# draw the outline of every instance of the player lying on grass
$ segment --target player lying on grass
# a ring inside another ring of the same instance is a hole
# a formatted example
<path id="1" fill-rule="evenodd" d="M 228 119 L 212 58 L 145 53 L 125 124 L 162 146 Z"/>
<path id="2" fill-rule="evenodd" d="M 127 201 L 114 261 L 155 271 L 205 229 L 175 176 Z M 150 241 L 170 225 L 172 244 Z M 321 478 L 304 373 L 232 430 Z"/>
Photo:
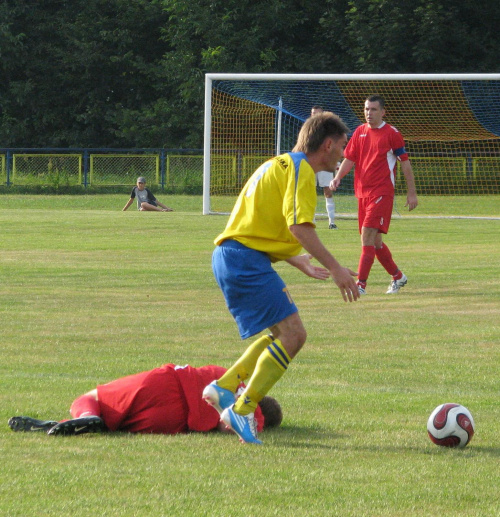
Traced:
<path id="1" fill-rule="evenodd" d="M 227 370 L 219 366 L 209 365 L 195 368 L 188 365 L 182 366 L 167 364 L 152 370 L 124 377 L 103 385 L 77 398 L 72 404 L 70 412 L 73 419 L 60 421 L 40 420 L 24 416 L 16 416 L 9 419 L 8 424 L 13 431 L 23 431 L 46 432 L 50 435 L 75 435 L 108 430 L 141 433 L 175 434 L 193 431 L 202 432 L 217 430 L 223 432 L 231 432 L 220 420 L 218 414 L 202 400 L 202 389 L 209 383 L 222 376 Z M 255 413 L 259 429 L 279 426 L 282 419 L 280 404 L 272 397 L 264 397 Z"/>

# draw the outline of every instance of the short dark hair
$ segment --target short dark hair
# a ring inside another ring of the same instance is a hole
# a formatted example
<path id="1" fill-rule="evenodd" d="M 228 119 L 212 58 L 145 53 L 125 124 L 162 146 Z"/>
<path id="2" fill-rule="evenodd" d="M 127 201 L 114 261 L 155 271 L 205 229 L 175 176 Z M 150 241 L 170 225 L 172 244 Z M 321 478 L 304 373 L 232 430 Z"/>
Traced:
<path id="1" fill-rule="evenodd" d="M 385 106 L 385 100 L 381 95 L 377 94 L 373 94 L 373 95 L 368 96 L 366 100 L 370 102 L 378 102 L 381 108 L 384 108 Z"/>
<path id="2" fill-rule="evenodd" d="M 299 133 L 296 145 L 292 152 L 298 152 L 311 153 L 317 151 L 323 142 L 327 137 L 331 137 L 337 140 L 349 131 L 347 127 L 340 117 L 331 112 L 325 111 L 313 117 L 308 118 L 303 125 Z"/>
<path id="3" fill-rule="evenodd" d="M 264 417 L 264 429 L 272 427 L 277 427 L 281 424 L 283 417 L 281 407 L 277 400 L 270 396 L 266 396 L 258 403 Z"/>

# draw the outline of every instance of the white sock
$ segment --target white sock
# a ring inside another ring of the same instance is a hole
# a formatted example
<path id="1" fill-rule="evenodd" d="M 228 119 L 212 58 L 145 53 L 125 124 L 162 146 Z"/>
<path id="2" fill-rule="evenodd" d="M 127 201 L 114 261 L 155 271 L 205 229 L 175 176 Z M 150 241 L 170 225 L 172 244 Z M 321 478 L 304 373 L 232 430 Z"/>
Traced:
<path id="1" fill-rule="evenodd" d="M 334 224 L 335 216 L 335 203 L 333 197 L 329 198 L 325 198 L 326 200 L 326 207 L 328 215 L 329 220 L 329 224 Z"/>

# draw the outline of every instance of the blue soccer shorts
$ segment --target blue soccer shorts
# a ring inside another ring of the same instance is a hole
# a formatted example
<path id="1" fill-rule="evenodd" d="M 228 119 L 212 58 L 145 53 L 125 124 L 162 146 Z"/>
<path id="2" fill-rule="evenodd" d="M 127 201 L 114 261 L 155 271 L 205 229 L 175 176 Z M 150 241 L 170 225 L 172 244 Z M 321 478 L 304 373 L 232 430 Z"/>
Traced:
<path id="1" fill-rule="evenodd" d="M 291 298 L 284 282 L 272 267 L 271 262 L 267 254 L 247 247 L 234 240 L 226 240 L 214 249 L 212 260 L 212 267 L 217 282 L 223 293 L 229 310 L 236 321 L 241 338 L 245 339 L 273 326 L 299 310 Z"/>

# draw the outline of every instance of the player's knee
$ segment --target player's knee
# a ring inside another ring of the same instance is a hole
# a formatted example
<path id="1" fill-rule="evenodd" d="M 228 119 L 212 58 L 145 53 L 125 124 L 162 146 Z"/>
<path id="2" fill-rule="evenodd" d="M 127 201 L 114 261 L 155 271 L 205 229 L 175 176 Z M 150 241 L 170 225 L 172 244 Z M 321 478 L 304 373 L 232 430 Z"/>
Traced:
<path id="1" fill-rule="evenodd" d="M 307 337 L 307 332 L 304 327 L 297 332 L 297 344 L 301 349 L 304 344 L 305 344 Z"/>
<path id="2" fill-rule="evenodd" d="M 84 394 L 83 396 L 88 397 L 90 397 L 96 400 L 98 400 L 98 393 L 97 389 L 94 389 Z"/>
<path id="3" fill-rule="evenodd" d="M 292 359 L 298 352 L 299 352 L 305 343 L 307 338 L 307 331 L 303 328 L 301 329 L 297 329 L 293 334 L 289 334 L 283 337 L 281 340 L 286 349 Z"/>

